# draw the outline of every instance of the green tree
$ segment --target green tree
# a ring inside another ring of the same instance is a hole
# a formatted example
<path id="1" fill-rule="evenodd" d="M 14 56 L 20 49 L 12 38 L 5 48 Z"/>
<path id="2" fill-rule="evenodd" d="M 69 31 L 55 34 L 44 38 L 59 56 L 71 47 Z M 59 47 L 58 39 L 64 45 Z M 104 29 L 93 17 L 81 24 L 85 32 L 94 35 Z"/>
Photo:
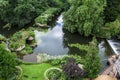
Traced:
<path id="1" fill-rule="evenodd" d="M 2 80 L 15 80 L 15 76 L 17 75 L 17 69 L 14 67 L 18 65 L 16 59 L 15 61 L 16 57 L 16 56 L 5 49 L 5 46 L 2 44 L 0 44 L 0 78 L 2 78 Z"/>
<path id="2" fill-rule="evenodd" d="M 104 12 L 105 18 L 105 23 L 111 22 L 116 20 L 120 15 L 119 13 L 120 11 L 120 0 L 107 0 L 107 5 Z"/>
<path id="3" fill-rule="evenodd" d="M 0 7 L 1 5 L 0 9 L 1 13 L 0 14 L 0 18 L 5 22 L 9 23 L 13 25 L 18 25 L 16 26 L 22 27 L 26 24 L 30 23 L 32 20 L 34 18 L 39 15 L 44 11 L 45 11 L 46 8 L 49 7 L 48 2 L 47 4 L 47 0 L 33 0 L 35 1 L 31 0 L 6 0 L 4 1 L 0 1 Z"/>
<path id="4" fill-rule="evenodd" d="M 101 69 L 101 65 L 99 55 L 98 57 L 98 52 L 97 41 L 95 37 L 93 37 L 93 40 L 88 44 L 90 45 L 86 45 L 74 44 L 69 45 L 69 46 L 79 48 L 81 50 L 85 50 L 86 51 L 86 55 L 84 59 L 84 69 L 88 72 L 87 77 L 90 78 L 95 78 L 97 76 Z"/>
<path id="5" fill-rule="evenodd" d="M 6 0 L 8 3 L 9 4 L 2 9 L 4 9 L 2 13 L 2 20 L 13 25 L 17 25 L 21 27 L 22 27 L 26 24 L 30 22 L 33 17 L 32 13 L 36 10 L 35 9 L 33 5 L 31 4 L 29 3 L 31 2 L 26 2 L 26 0 L 25 1 L 19 0 L 21 1 L 17 0 Z"/>
<path id="6" fill-rule="evenodd" d="M 66 12 L 64 14 L 64 28 L 65 28 L 69 31 L 73 33 L 78 31 L 81 35 L 89 36 L 91 34 L 95 34 L 99 32 L 99 29 L 102 25 L 103 27 L 103 14 L 104 8 L 106 5 L 106 0 L 69 0 L 69 2 L 71 5 L 70 9 Z"/>
<path id="7" fill-rule="evenodd" d="M 88 76 L 89 78 L 93 78 L 97 77 L 97 76 L 101 69 L 101 65 L 99 55 L 98 57 L 98 52 L 97 43 L 95 42 L 97 42 L 95 38 L 93 38 L 93 41 L 89 43 L 89 47 L 87 51 L 87 53 L 85 57 L 85 65 L 84 63 L 85 67 L 85 70 L 89 71 L 88 72 Z"/>
<path id="8" fill-rule="evenodd" d="M 14 26 L 24 27 L 24 25 L 29 23 L 36 17 L 42 13 L 47 9 L 50 7 L 56 7 L 61 9 L 65 8 L 66 5 L 64 5 L 68 2 L 65 0 L 1 0 L 0 3 L 0 13 L 1 11 L 0 16 L 0 20 L 4 20 L 2 21 L 12 24 Z"/>
<path id="9" fill-rule="evenodd" d="M 109 29 L 110 34 L 111 32 L 111 36 L 115 36 L 119 34 L 120 34 L 120 20 L 116 19 L 115 21 L 108 23 L 106 23 L 105 27 L 106 25 Z"/>
<path id="10" fill-rule="evenodd" d="M 1 0 L 0 3 L 0 20 L 2 20 L 2 18 L 4 7 L 8 5 L 8 2 L 3 0 Z"/>

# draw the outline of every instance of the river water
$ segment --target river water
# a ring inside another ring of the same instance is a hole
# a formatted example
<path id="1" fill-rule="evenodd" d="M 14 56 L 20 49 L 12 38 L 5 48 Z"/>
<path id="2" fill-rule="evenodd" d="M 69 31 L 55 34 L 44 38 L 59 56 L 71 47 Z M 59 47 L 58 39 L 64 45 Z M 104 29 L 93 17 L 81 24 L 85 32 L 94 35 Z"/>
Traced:
<path id="1" fill-rule="evenodd" d="M 69 48 L 65 47 L 64 46 L 63 39 L 64 41 L 64 34 L 62 30 L 62 25 L 63 25 L 62 21 L 63 23 L 62 17 L 61 15 L 58 19 L 58 20 L 55 27 L 51 29 L 50 27 L 48 30 L 48 32 L 41 32 L 36 30 L 34 31 L 35 33 L 35 38 L 37 42 L 37 46 L 34 50 L 34 53 L 40 54 L 38 53 L 44 53 L 48 54 L 52 56 L 64 55 L 68 54 Z"/>
<path id="2" fill-rule="evenodd" d="M 89 40 L 90 42 L 92 38 L 90 37 L 83 37 L 76 33 L 77 34 L 72 34 L 62 29 L 63 23 L 62 15 L 60 16 L 59 16 L 57 21 L 56 22 L 56 26 L 52 28 L 49 28 L 47 32 L 41 32 L 37 30 L 33 31 L 35 32 L 35 38 L 37 42 L 37 46 L 34 50 L 34 53 L 37 54 L 45 53 L 52 56 L 66 55 L 69 54 L 80 54 L 80 51 L 78 49 L 74 48 L 71 48 L 67 45 L 73 43 L 88 44 L 89 42 Z"/>

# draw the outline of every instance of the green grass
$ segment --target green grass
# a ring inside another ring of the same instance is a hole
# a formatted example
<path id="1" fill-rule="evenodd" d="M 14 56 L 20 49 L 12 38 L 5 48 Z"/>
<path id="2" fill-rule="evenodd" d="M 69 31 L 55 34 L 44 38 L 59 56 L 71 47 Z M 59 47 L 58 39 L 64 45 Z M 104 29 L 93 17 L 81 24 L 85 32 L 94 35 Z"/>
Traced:
<path id="1" fill-rule="evenodd" d="M 44 78 L 44 74 L 45 70 L 51 67 L 54 67 L 48 63 L 42 63 L 40 64 L 26 65 L 22 64 L 24 65 L 21 65 L 22 71 L 23 69 L 22 80 L 46 80 Z"/>

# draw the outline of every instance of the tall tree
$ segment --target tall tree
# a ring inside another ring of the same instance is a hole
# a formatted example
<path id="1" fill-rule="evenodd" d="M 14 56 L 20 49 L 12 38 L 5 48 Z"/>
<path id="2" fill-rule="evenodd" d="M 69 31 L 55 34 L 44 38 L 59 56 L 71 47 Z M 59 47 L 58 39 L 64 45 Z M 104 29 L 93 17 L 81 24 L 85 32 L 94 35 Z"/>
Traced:
<path id="1" fill-rule="evenodd" d="M 97 76 L 101 69 L 101 65 L 99 55 L 98 57 L 98 52 L 97 41 L 95 37 L 93 37 L 93 40 L 88 44 L 90 45 L 84 45 L 76 44 L 72 44 L 69 46 L 74 47 L 75 47 L 81 50 L 86 51 L 86 54 L 84 60 L 84 69 L 88 72 L 87 77 L 93 79 L 91 78 L 95 78 Z"/>
<path id="2" fill-rule="evenodd" d="M 2 44 L 0 44 L 0 80 L 2 77 L 2 80 L 15 80 L 15 76 L 17 75 L 17 69 L 14 67 L 18 65 L 16 59 L 15 61 L 16 56 L 5 49 L 5 46 Z"/>
<path id="3" fill-rule="evenodd" d="M 95 34 L 100 31 L 99 30 L 99 29 L 102 25 L 103 27 L 103 14 L 104 8 L 106 5 L 106 0 L 69 0 L 69 1 L 71 5 L 70 9 L 66 12 L 65 11 L 64 18 L 64 28 L 65 28 L 69 31 L 73 33 L 78 31 L 81 35 L 89 36 L 91 34 Z"/>
<path id="4" fill-rule="evenodd" d="M 88 76 L 89 78 L 93 78 L 97 77 L 98 73 L 100 72 L 101 68 L 100 57 L 99 59 L 98 52 L 97 41 L 94 36 L 93 40 L 89 43 L 89 45 L 86 56 L 85 57 L 85 70 L 89 71 L 88 72 Z"/>

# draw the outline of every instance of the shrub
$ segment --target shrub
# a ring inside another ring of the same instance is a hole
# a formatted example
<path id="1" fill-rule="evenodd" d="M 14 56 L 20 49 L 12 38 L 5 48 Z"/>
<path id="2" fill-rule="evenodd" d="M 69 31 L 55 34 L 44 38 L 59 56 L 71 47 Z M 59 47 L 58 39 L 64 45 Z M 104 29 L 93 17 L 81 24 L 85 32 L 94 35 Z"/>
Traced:
<path id="1" fill-rule="evenodd" d="M 34 37 L 35 35 L 33 31 L 29 31 L 29 36 L 30 36 Z"/>
<path id="2" fill-rule="evenodd" d="M 63 65 L 62 64 L 62 69 L 65 73 L 67 77 L 68 80 L 81 80 L 79 79 L 83 77 L 85 72 L 75 63 L 75 59 L 73 58 L 68 58 L 66 63 Z"/>
<path id="3" fill-rule="evenodd" d="M 6 38 L 5 37 L 0 35 L 0 41 L 4 41 Z"/>
<path id="4" fill-rule="evenodd" d="M 25 48 L 26 52 L 30 54 L 31 52 L 32 54 L 33 50 L 30 46 L 27 45 Z"/>
<path id="5" fill-rule="evenodd" d="M 20 54 L 24 55 L 27 54 L 26 50 L 22 50 L 21 52 L 20 50 Z"/>
<path id="6" fill-rule="evenodd" d="M 84 63 L 81 57 L 77 55 L 71 55 L 67 56 L 63 56 L 65 57 L 58 59 L 53 59 L 48 61 L 52 64 L 50 65 L 54 65 L 52 66 L 58 65 L 65 64 L 68 58 L 74 58 L 76 60 L 76 64 L 80 64 Z"/>
<path id="7" fill-rule="evenodd" d="M 13 33 L 13 36 L 10 37 L 9 42 L 9 48 L 14 51 L 19 48 L 25 45 L 26 45 L 26 38 L 30 36 L 31 37 L 32 36 L 33 38 L 35 34 L 34 33 L 33 28 L 29 28 L 26 30 L 23 29 L 18 32 L 17 31 L 14 35 Z M 32 53 L 32 48 L 30 46 L 26 46 L 26 48 L 27 52 Z M 33 39 L 32 43 L 35 43 L 35 40 Z"/>
<path id="8" fill-rule="evenodd" d="M 68 55 L 70 56 L 66 56 L 60 59 L 54 59 L 50 61 L 51 65 L 54 65 L 52 66 L 57 65 L 65 64 L 68 58 L 74 58 L 76 62 L 76 64 L 82 64 L 83 62 L 82 58 L 80 56 L 76 55 Z"/>
<path id="9" fill-rule="evenodd" d="M 18 64 L 17 59 L 16 61 L 16 56 L 17 55 L 13 54 L 5 49 L 5 46 L 2 44 L 0 44 L 0 78 L 2 78 L 2 80 L 5 80 L 3 79 L 8 80 L 16 80 L 16 76 L 18 75 L 18 72 L 15 66 L 19 65 Z"/>
<path id="10" fill-rule="evenodd" d="M 82 58 L 80 56 L 76 55 L 69 55 L 71 56 L 66 56 L 62 58 L 61 63 L 61 64 L 65 64 L 68 58 L 74 58 L 77 65 L 78 64 L 83 63 Z"/>
<path id="11" fill-rule="evenodd" d="M 61 62 L 61 60 L 59 59 L 55 59 L 51 61 L 51 65 L 56 66 L 54 65 L 59 65 Z"/>
<path id="12" fill-rule="evenodd" d="M 48 9 L 35 19 L 35 23 L 47 24 L 48 21 L 51 21 L 55 14 L 59 12 L 59 8 L 50 8 Z"/>
<path id="13" fill-rule="evenodd" d="M 66 78 L 64 73 L 63 73 L 61 69 L 54 67 L 47 69 L 44 74 L 45 79 L 48 80 L 67 80 L 64 78 Z"/>
<path id="14" fill-rule="evenodd" d="M 9 48 L 14 49 L 14 50 L 20 47 L 21 45 L 22 47 L 25 43 L 24 40 L 22 40 L 23 37 L 20 30 L 19 32 L 15 33 L 9 40 Z"/>
<path id="15" fill-rule="evenodd" d="M 30 54 L 34 51 L 33 50 L 28 44 L 21 52 L 20 50 L 20 54 L 24 55 L 26 54 Z"/>

